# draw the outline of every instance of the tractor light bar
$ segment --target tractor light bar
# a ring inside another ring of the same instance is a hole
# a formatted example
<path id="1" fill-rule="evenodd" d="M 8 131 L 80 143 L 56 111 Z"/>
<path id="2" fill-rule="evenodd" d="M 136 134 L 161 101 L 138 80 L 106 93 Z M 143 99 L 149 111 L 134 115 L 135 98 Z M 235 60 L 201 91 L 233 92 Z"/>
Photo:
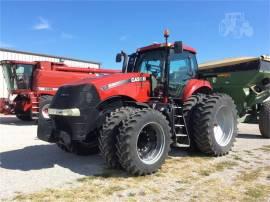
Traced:
<path id="1" fill-rule="evenodd" d="M 76 116 L 76 117 L 80 116 L 80 110 L 77 108 L 63 109 L 59 109 L 49 108 L 48 111 L 49 115 L 67 116 Z"/>

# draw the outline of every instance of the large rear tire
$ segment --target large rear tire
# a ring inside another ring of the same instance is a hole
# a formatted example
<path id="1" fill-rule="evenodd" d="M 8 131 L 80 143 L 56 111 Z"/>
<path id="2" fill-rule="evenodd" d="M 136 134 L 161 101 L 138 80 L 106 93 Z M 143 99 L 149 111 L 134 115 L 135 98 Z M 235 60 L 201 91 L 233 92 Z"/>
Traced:
<path id="1" fill-rule="evenodd" d="M 32 114 L 31 109 L 30 109 L 26 111 L 25 111 L 22 109 L 25 103 L 29 103 L 29 99 L 25 97 L 19 96 L 18 96 L 14 99 L 17 101 L 15 101 L 16 103 L 14 108 L 14 112 L 17 118 L 23 121 L 32 121 Z"/>
<path id="2" fill-rule="evenodd" d="M 31 110 L 30 110 L 26 112 L 19 111 L 15 109 L 15 114 L 17 118 L 23 121 L 32 121 L 32 117 Z"/>
<path id="3" fill-rule="evenodd" d="M 203 98 L 207 95 L 203 94 L 195 94 L 188 98 L 183 104 L 183 115 L 185 119 L 186 125 L 190 138 L 190 149 L 193 151 L 197 151 L 196 143 L 194 142 L 194 138 L 192 137 L 194 133 L 194 130 L 192 124 L 192 119 L 194 111 L 196 107 L 199 103 L 203 101 Z"/>
<path id="4" fill-rule="evenodd" d="M 192 119 L 194 130 L 193 138 L 199 150 L 210 155 L 219 156 L 227 154 L 233 146 L 237 133 L 237 114 L 236 107 L 231 97 L 225 94 L 211 94 L 213 95 L 208 95 L 196 106 L 193 119 Z"/>
<path id="5" fill-rule="evenodd" d="M 116 148 L 116 137 L 119 132 L 119 127 L 122 121 L 126 119 L 134 110 L 134 108 L 128 107 L 122 107 L 119 109 L 117 109 L 110 113 L 110 115 L 106 117 L 106 119 L 100 131 L 99 139 L 99 148 L 102 156 L 106 162 L 107 166 L 111 168 L 119 168 L 120 164 L 118 158 L 116 154 L 117 149 Z"/>
<path id="6" fill-rule="evenodd" d="M 123 168 L 129 173 L 135 175 L 143 175 L 150 174 L 157 171 L 161 166 L 164 162 L 167 156 L 170 149 L 171 137 L 170 129 L 169 124 L 165 117 L 159 112 L 152 109 L 146 108 L 148 109 L 142 109 L 132 114 L 125 120 L 120 128 L 120 132 L 117 138 L 117 155 L 122 168 Z"/>
<path id="7" fill-rule="evenodd" d="M 23 108 L 24 108 L 26 104 L 30 104 L 30 101 L 28 97 L 20 95 L 17 95 L 15 99 L 14 100 L 15 105 L 14 106 L 14 112 L 17 118 L 23 121 L 32 121 L 32 113 L 31 109 L 30 109 L 26 111 L 23 110 Z"/>
<path id="8" fill-rule="evenodd" d="M 262 103 L 261 109 L 259 115 L 259 128 L 262 136 L 266 138 L 270 138 L 270 101 L 269 101 Z"/>

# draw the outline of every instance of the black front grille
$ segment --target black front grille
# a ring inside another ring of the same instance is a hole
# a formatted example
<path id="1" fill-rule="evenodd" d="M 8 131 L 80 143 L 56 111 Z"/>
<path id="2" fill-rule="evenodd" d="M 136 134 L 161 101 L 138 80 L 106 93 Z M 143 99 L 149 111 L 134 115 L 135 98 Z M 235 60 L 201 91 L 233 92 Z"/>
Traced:
<path id="1" fill-rule="evenodd" d="M 99 112 L 96 108 L 97 104 L 101 101 L 95 87 L 90 84 L 84 84 L 82 85 L 71 85 L 63 86 L 59 88 L 51 103 L 50 108 L 61 109 L 79 108 L 80 112 L 80 116 L 76 117 L 53 115 L 51 116 L 53 123 L 53 127 L 56 132 L 55 133 L 56 136 L 60 134 L 61 131 L 63 131 L 70 135 L 73 140 L 85 140 L 87 134 L 96 129 L 99 116 Z"/>
<path id="2" fill-rule="evenodd" d="M 51 108 L 63 109 L 72 108 L 82 108 L 94 106 L 99 102 L 99 96 L 94 86 L 90 84 L 85 84 L 81 85 L 69 85 L 63 86 L 59 88 L 51 103 Z"/>

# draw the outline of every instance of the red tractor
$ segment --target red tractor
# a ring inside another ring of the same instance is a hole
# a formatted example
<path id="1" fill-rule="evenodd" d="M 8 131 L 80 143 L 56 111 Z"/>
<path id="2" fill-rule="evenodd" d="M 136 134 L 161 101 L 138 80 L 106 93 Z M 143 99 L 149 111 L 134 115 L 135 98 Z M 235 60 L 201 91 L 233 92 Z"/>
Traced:
<path id="1" fill-rule="evenodd" d="M 4 74 L 10 94 L 15 94 L 16 96 L 14 100 L 12 105 L 8 104 L 2 107 L 6 111 L 14 111 L 15 115 L 20 119 L 25 121 L 29 121 L 33 119 L 37 119 L 39 116 L 44 119 L 49 119 L 48 108 L 49 104 L 56 92 L 59 86 L 72 81 L 77 80 L 88 77 L 92 78 L 97 77 L 97 74 L 104 73 L 113 73 L 118 71 L 112 70 L 104 70 L 92 68 L 85 68 L 69 67 L 62 63 L 58 63 L 42 61 L 38 62 L 9 61 L 5 60 L 6 61 L 1 61 L 1 66 L 2 64 Z"/>
<path id="2" fill-rule="evenodd" d="M 170 149 L 171 144 L 177 147 L 189 147 L 193 145 L 203 152 L 211 155 L 218 156 L 227 154 L 232 147 L 237 133 L 237 118 L 235 106 L 231 98 L 225 94 L 212 93 L 212 87 L 208 81 L 198 77 L 197 71 L 196 50 L 179 42 L 171 44 L 167 42 L 168 32 L 164 32 L 166 43 L 155 44 L 138 49 L 134 54 L 128 55 L 123 52 L 117 54 L 116 61 L 119 62 L 123 59 L 122 73 L 108 75 L 98 78 L 89 78 L 66 85 L 59 88 L 50 105 L 49 112 L 52 122 L 52 133 L 47 133 L 42 130 L 38 130 L 38 137 L 44 141 L 55 142 L 61 149 L 71 152 L 96 151 L 98 146 L 101 153 L 108 165 L 113 168 L 121 168 L 134 175 L 143 175 L 150 174 L 158 170 L 164 162 Z M 46 124 L 39 122 L 39 128 Z"/>

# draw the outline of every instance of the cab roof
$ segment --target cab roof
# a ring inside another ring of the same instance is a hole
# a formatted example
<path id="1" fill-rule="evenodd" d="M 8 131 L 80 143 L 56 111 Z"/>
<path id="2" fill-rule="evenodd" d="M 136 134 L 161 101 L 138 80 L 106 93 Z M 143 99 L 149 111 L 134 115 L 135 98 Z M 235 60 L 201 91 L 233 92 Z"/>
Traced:
<path id="1" fill-rule="evenodd" d="M 161 47 L 166 47 L 166 43 L 156 43 L 140 48 L 137 49 L 137 52 L 141 52 L 150 50 L 154 49 L 163 48 Z M 185 45 L 183 45 L 183 50 L 188 51 L 194 53 L 196 53 L 196 50 L 193 48 L 189 46 Z M 168 43 L 168 47 L 174 47 L 174 43 Z"/>

